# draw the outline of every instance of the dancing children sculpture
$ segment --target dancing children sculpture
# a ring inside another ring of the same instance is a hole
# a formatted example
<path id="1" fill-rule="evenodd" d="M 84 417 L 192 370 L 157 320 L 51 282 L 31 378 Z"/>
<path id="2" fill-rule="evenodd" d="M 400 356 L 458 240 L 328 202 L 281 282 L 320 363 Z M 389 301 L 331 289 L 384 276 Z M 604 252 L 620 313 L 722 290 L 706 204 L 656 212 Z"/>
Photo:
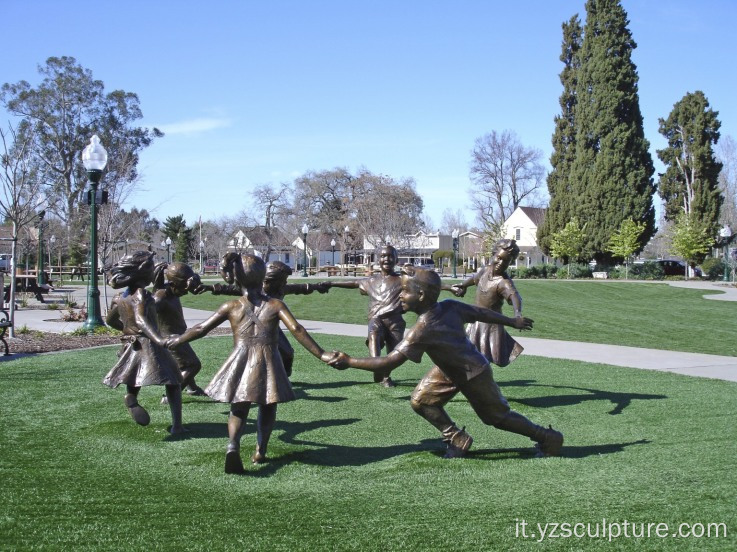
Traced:
<path id="1" fill-rule="evenodd" d="M 252 403 L 259 404 L 259 415 L 257 421 L 257 448 L 251 459 L 253 463 L 265 462 L 268 443 L 276 418 L 277 404 L 296 399 L 277 349 L 279 322 L 283 322 L 300 344 L 316 357 L 327 363 L 336 356 L 332 353 L 326 353 L 297 321 L 282 301 L 265 295 L 262 290 L 266 269 L 263 259 L 252 255 L 236 258 L 233 265 L 233 278 L 244 292 L 241 297 L 224 303 L 209 319 L 190 328 L 180 336 L 171 336 L 166 346 L 173 348 L 203 336 L 226 320 L 230 321 L 234 336 L 234 347 L 233 351 L 205 390 L 206 394 L 217 401 L 231 403 L 228 425 L 229 440 L 226 451 L 225 473 L 244 473 L 243 464 L 240 455 L 240 441 L 244 423 Z"/>
<path id="2" fill-rule="evenodd" d="M 181 334 L 188 328 L 184 317 L 180 298 L 201 286 L 199 275 L 194 272 L 190 266 L 182 262 L 169 263 L 158 263 L 154 269 L 154 297 L 160 334 L 165 338 L 173 334 Z M 177 363 L 183 377 L 182 390 L 193 396 L 204 396 L 204 390 L 196 384 L 195 377 L 201 369 L 201 361 L 189 344 L 184 344 L 170 351 Z M 165 395 L 161 402 L 165 403 L 169 400 Z"/>
<path id="3" fill-rule="evenodd" d="M 317 291 L 322 294 L 328 292 L 328 286 L 323 283 L 313 284 L 306 283 L 292 284 L 287 283 L 288 276 L 292 274 L 292 269 L 284 263 L 279 261 L 272 261 L 267 264 L 263 287 L 263 292 L 270 297 L 282 300 L 287 294 L 307 295 Z M 240 286 L 233 282 L 233 267 L 239 255 L 234 253 L 226 253 L 221 262 L 221 274 L 228 285 L 217 284 L 211 285 L 200 285 L 194 293 L 202 293 L 208 290 L 215 295 L 242 295 L 243 291 Z M 278 347 L 288 378 L 292 375 L 294 356 L 294 350 L 283 331 L 279 328 L 279 340 Z"/>
<path id="4" fill-rule="evenodd" d="M 390 245 L 385 245 L 380 252 L 380 266 L 381 272 L 366 278 L 353 281 L 322 282 L 330 287 L 350 289 L 359 289 L 361 294 L 369 296 L 368 323 L 368 335 L 367 342 L 370 356 L 378 358 L 384 345 L 389 355 L 403 338 L 406 324 L 402 316 L 402 308 L 399 298 L 401 290 L 401 283 L 399 275 L 394 271 L 398 258 L 396 249 Z M 394 383 L 390 376 L 391 369 L 387 369 L 374 371 L 374 382 L 380 383 L 386 387 L 395 387 Z"/>
<path id="5" fill-rule="evenodd" d="M 489 363 L 468 340 L 463 329 L 463 324 L 478 321 L 503 324 L 522 330 L 532 329 L 533 321 L 524 317 L 509 318 L 491 310 L 452 300 L 437 302 L 441 287 L 440 277 L 437 273 L 408 265 L 401 270 L 401 301 L 404 310 L 418 313 L 418 319 L 407 335 L 388 356 L 376 358 L 352 358 L 341 352 L 330 364 L 337 368 L 353 367 L 370 371 L 383 371 L 396 368 L 408 359 L 418 363 L 426 352 L 435 365 L 417 385 L 411 396 L 411 404 L 414 410 L 439 430 L 447 444 L 446 458 L 463 457 L 474 442 L 471 436 L 453 422 L 443 407 L 459 392 L 465 396 L 476 413 L 485 424 L 526 436 L 537 442 L 538 457 L 559 455 L 564 436 L 556 430 L 539 426 L 511 409 L 494 380 Z"/>
<path id="6" fill-rule="evenodd" d="M 514 318 L 522 315 L 522 300 L 512 280 L 506 272 L 511 262 L 515 260 L 519 254 L 519 248 L 513 239 L 502 239 L 494 244 L 492 263 L 461 283 L 453 285 L 451 289 L 456 296 L 463 297 L 467 288 L 477 285 L 475 304 L 480 307 L 490 309 L 501 314 L 504 301 L 513 306 Z M 523 347 L 511 336 L 501 324 L 487 323 L 479 320 L 467 326 L 466 333 L 472 344 L 492 363 L 498 366 L 506 366 L 516 358 L 523 351 Z"/>
<path id="7" fill-rule="evenodd" d="M 127 287 L 125 291 L 114 297 L 106 319 L 107 324 L 123 332 L 123 344 L 118 361 L 102 381 L 113 389 L 122 384 L 126 385 L 127 391 L 124 400 L 130 414 L 138 424 L 145 426 L 150 422 L 149 414 L 138 402 L 137 398 L 141 387 L 151 385 L 164 385 L 172 417 L 171 434 L 186 432 L 182 425 L 181 400 L 182 375 L 172 354 L 165 346 L 166 342 L 158 333 L 155 301 L 151 293 L 145 289 L 152 282 L 154 268 L 153 253 L 146 251 L 137 251 L 123 257 L 112 269 L 109 284 L 115 289 Z"/>

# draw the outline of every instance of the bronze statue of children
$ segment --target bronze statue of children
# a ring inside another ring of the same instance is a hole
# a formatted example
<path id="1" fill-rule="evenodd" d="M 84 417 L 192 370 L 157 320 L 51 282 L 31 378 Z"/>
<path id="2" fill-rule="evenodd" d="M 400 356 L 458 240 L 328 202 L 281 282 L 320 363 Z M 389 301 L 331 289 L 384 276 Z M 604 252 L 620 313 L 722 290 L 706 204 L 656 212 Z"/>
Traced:
<path id="1" fill-rule="evenodd" d="M 477 289 L 475 302 L 477 306 L 490 309 L 501 314 L 505 301 L 513 307 L 515 317 L 521 316 L 522 308 L 522 300 L 512 280 L 506 272 L 509 266 L 519 255 L 519 249 L 514 239 L 502 239 L 494 244 L 492 263 L 461 283 L 453 285 L 451 289 L 456 296 L 463 297 L 467 288 L 476 285 Z M 466 333 L 472 344 L 492 363 L 498 366 L 506 366 L 516 358 L 523 351 L 523 347 L 499 324 L 477 321 L 467 326 Z"/>
<path id="2" fill-rule="evenodd" d="M 402 316 L 402 308 L 399 298 L 401 290 L 401 283 L 399 275 L 394 271 L 398 259 L 396 249 L 390 245 L 385 245 L 380 252 L 380 266 L 381 272 L 366 278 L 353 281 L 331 282 L 323 282 L 330 287 L 353 289 L 359 289 L 361 294 L 369 296 L 368 325 L 368 334 L 367 343 L 371 357 L 380 357 L 383 346 L 386 346 L 387 354 L 392 352 L 396 346 L 403 338 L 406 324 Z M 386 387 L 396 386 L 390 376 L 391 368 L 376 370 L 374 374 L 374 382 L 380 383 Z"/>
<path id="3" fill-rule="evenodd" d="M 564 439 L 560 432 L 539 426 L 511 409 L 494 380 L 489 362 L 468 340 L 463 329 L 464 324 L 480 321 L 507 325 L 523 330 L 532 328 L 533 321 L 524 317 L 508 318 L 492 310 L 470 305 L 454 300 L 437 301 L 441 288 L 441 281 L 437 273 L 408 265 L 401 270 L 401 301 L 404 310 L 419 314 L 418 320 L 405 337 L 388 356 L 377 358 L 351 358 L 341 352 L 330 364 L 338 368 L 351 367 L 372 371 L 381 371 L 398 367 L 408 359 L 418 363 L 426 352 L 435 365 L 423 378 L 412 393 L 411 402 L 413 409 L 441 432 L 447 445 L 446 458 L 465 456 L 473 441 L 470 435 L 456 426 L 443 407 L 459 392 L 465 396 L 476 413 L 485 424 L 526 436 L 537 442 L 538 456 L 558 456 Z"/>
<path id="4" fill-rule="evenodd" d="M 236 259 L 233 268 L 233 278 L 244 292 L 241 297 L 224 303 L 209 319 L 190 328 L 180 336 L 170 336 L 167 346 L 172 348 L 201 337 L 226 320 L 230 321 L 234 337 L 234 347 L 233 351 L 205 390 L 206 394 L 217 401 L 230 403 L 231 409 L 228 425 L 229 441 L 226 451 L 225 473 L 243 473 L 243 466 L 240 454 L 240 441 L 244 423 L 252 403 L 259 404 L 259 414 L 257 422 L 257 448 L 251 459 L 254 464 L 265 461 L 268 442 L 275 423 L 277 404 L 296 399 L 285 371 L 281 356 L 278 352 L 278 333 L 280 320 L 309 352 L 326 362 L 334 358 L 335 354 L 325 352 L 296 320 L 282 301 L 265 295 L 262 290 L 266 269 L 263 259 L 252 255 Z"/>
<path id="5" fill-rule="evenodd" d="M 154 294 L 159 330 L 163 337 L 183 333 L 187 328 L 180 299 L 179 298 L 196 289 L 201 285 L 199 277 L 188 264 L 177 262 L 169 264 L 164 262 L 156 265 L 154 269 Z M 170 350 L 178 365 L 183 377 L 182 390 L 193 396 L 204 396 L 204 391 L 195 383 L 195 377 L 201 369 L 201 361 L 188 343 Z M 166 404 L 167 400 L 165 395 L 161 402 Z"/>
<path id="6" fill-rule="evenodd" d="M 146 410 L 138 404 L 137 398 L 141 387 L 151 385 L 165 385 L 172 418 L 171 434 L 186 432 L 182 425 L 181 405 L 181 393 L 182 375 L 173 356 L 165 346 L 166 342 L 158 333 L 155 301 L 151 293 L 144 288 L 152 283 L 154 270 L 153 253 L 146 251 L 137 251 L 122 258 L 112 269 L 109 284 L 115 289 L 126 287 L 125 291 L 114 297 L 106 319 L 107 324 L 122 331 L 123 346 L 119 354 L 119 360 L 104 378 L 103 383 L 113 388 L 121 384 L 127 385 L 127 392 L 124 401 L 133 419 L 142 426 L 149 425 L 150 418 Z"/>
<path id="7" fill-rule="evenodd" d="M 272 261 L 267 264 L 263 287 L 263 292 L 270 297 L 282 300 L 287 294 L 307 295 L 317 291 L 322 294 L 328 292 L 328 286 L 324 284 L 295 283 L 291 285 L 287 283 L 288 276 L 292 274 L 292 268 L 280 261 Z M 239 285 L 234 282 L 233 274 L 236 263 L 240 256 L 234 253 L 226 253 L 223 257 L 220 268 L 221 275 L 228 285 L 216 284 L 212 286 L 200 284 L 195 293 L 202 293 L 208 290 L 215 295 L 242 295 L 243 291 Z M 287 375 L 291 377 L 293 368 L 294 350 L 283 331 L 279 328 L 279 340 L 278 347 Z"/>

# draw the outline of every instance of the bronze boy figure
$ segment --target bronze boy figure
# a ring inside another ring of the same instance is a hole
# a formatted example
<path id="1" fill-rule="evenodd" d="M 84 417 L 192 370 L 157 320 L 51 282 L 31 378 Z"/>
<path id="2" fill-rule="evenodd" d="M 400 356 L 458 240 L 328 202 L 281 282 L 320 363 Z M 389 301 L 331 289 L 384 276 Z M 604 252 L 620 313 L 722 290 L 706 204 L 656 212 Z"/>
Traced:
<path id="1" fill-rule="evenodd" d="M 476 321 L 499 323 L 521 329 L 532 329 L 533 320 L 519 316 L 512 319 L 491 310 L 453 300 L 437 301 L 441 288 L 441 281 L 437 273 L 408 265 L 401 270 L 401 302 L 404 310 L 416 312 L 419 316 L 417 322 L 409 331 L 407 335 L 388 356 L 380 358 L 351 358 L 341 352 L 330 364 L 338 368 L 352 367 L 372 371 L 394 369 L 409 359 L 419 363 L 423 353 L 427 353 L 435 365 L 423 378 L 412 393 L 411 404 L 414 410 L 438 429 L 447 443 L 446 458 L 461 457 L 468 451 L 473 441 L 470 435 L 454 423 L 443 408 L 458 392 L 463 394 L 479 417 L 485 424 L 526 436 L 537 442 L 538 456 L 558 456 L 563 442 L 563 435 L 557 431 L 539 426 L 517 412 L 512 411 L 493 378 L 489 363 L 468 340 L 462 325 Z"/>
<path id="2" fill-rule="evenodd" d="M 401 281 L 399 276 L 394 270 L 398 259 L 396 249 L 390 245 L 385 245 L 382 249 L 380 255 L 380 273 L 361 280 L 337 282 L 323 282 L 331 287 L 351 289 L 359 289 L 362 294 L 369 296 L 368 326 L 368 336 L 367 343 L 371 357 L 380 357 L 382 346 L 386 346 L 387 353 L 391 353 L 404 336 L 406 324 L 402 316 L 402 308 L 399 298 L 401 290 Z M 396 386 L 390 376 L 391 368 L 374 370 L 374 382 L 380 383 L 386 387 Z"/>

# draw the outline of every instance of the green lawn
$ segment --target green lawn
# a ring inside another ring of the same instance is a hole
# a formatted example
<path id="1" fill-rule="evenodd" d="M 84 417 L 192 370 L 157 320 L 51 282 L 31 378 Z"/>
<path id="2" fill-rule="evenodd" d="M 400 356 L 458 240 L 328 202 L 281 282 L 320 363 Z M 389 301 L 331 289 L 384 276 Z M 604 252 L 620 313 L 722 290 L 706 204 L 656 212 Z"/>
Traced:
<path id="1" fill-rule="evenodd" d="M 201 398 L 185 398 L 184 421 L 191 431 L 188 439 L 173 440 L 167 437 L 168 409 L 158 404 L 162 388 L 144 388 L 139 399 L 153 415 L 150 427 L 136 427 L 123 407 L 123 389 L 109 390 L 99 382 L 116 360 L 116 348 L 112 347 L 0 362 L 0 393 L 3 398 L 0 431 L 0 472 L 3 484 L 0 505 L 0 550 L 164 550 L 539 550 L 534 540 L 514 536 L 520 519 L 528 523 L 527 532 L 536 532 L 535 523 L 619 522 L 650 523 L 726 523 L 728 538 L 644 539 L 549 539 L 543 549 L 734 550 L 737 546 L 736 446 L 737 384 L 649 371 L 521 356 L 512 366 L 494 372 L 512 406 L 540 424 L 551 424 L 566 434 L 563 458 L 534 459 L 529 440 L 482 425 L 464 400 L 454 400 L 447 409 L 475 438 L 473 453 L 465 460 L 443 460 L 438 432 L 411 410 L 407 398 L 428 365 L 406 364 L 393 373 L 400 386 L 390 390 L 368 383 L 372 375 L 358 370 L 334 371 L 299 349 L 293 379 L 299 400 L 280 406 L 270 452 L 272 460 L 240 477 L 223 475 L 227 406 Z M 212 338 L 194 343 L 204 365 L 199 382 L 205 385 L 230 351 L 231 338 Z M 326 349 L 340 348 L 357 355 L 366 354 L 362 339 L 319 335 L 318 340 Z M 252 420 L 243 439 L 243 455 L 249 454 L 256 442 Z"/>
<path id="2" fill-rule="evenodd" d="M 737 356 L 737 303 L 703 299 L 705 291 L 671 287 L 662 283 L 636 283 L 540 280 L 518 280 L 516 284 L 523 299 L 523 312 L 535 321 L 535 328 L 530 335 L 535 337 L 600 343 L 733 356 Z M 327 294 L 295 295 L 286 297 L 286 302 L 297 318 L 361 324 L 365 324 L 368 300 L 356 290 L 332 289 Z M 228 298 L 206 294 L 198 296 L 185 296 L 182 301 L 185 306 L 213 311 Z M 476 287 L 471 287 L 464 300 L 474 302 Z M 409 326 L 413 324 L 416 317 L 410 313 L 405 317 Z M 443 291 L 441 298 L 453 298 L 452 294 Z M 511 314 L 509 307 L 505 313 Z"/>

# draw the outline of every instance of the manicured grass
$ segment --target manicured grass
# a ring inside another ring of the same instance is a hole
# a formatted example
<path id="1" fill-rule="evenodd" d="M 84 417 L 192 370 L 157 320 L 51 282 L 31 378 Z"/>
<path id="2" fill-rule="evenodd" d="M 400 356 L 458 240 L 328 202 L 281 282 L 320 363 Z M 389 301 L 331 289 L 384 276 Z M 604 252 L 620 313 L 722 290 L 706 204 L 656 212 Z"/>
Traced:
<path id="1" fill-rule="evenodd" d="M 136 427 L 123 407 L 123 389 L 109 390 L 99 382 L 116 360 L 114 347 L 0 362 L 0 394 L 3 398 L 0 431 L 0 471 L 3 483 L 0 505 L 0 549 L 88 550 L 527 550 L 539 545 L 515 536 L 516 519 L 528 522 L 528 535 L 537 523 L 615 522 L 658 523 L 726 523 L 728 538 L 674 539 L 615 539 L 616 550 L 728 550 L 737 547 L 735 428 L 737 384 L 656 372 L 523 356 L 494 374 L 513 407 L 540 424 L 551 424 L 567 435 L 563 458 L 533 459 L 530 440 L 483 425 L 462 398 L 450 402 L 448 412 L 475 437 L 473 452 L 467 459 L 444 461 L 438 432 L 411 410 L 407 397 L 429 364 L 405 364 L 393 373 L 400 385 L 390 390 L 369 383 L 371 374 L 358 370 L 334 371 L 298 348 L 293 381 L 299 400 L 280 406 L 268 464 L 248 468 L 244 477 L 223 474 L 227 406 L 201 398 L 185 398 L 184 419 L 191 432 L 187 439 L 170 439 L 165 431 L 171 420 L 167 408 L 158 404 L 162 388 L 146 387 L 139 398 L 153 416 L 150 427 Z M 205 385 L 231 349 L 231 338 L 212 338 L 194 343 L 205 367 L 198 381 Z M 544 550 L 612 549 L 606 539 L 558 538 L 547 541 Z M 367 352 L 362 339 L 317 335 L 321 345 L 361 356 Z M 256 441 L 251 420 L 243 439 L 243 456 L 249 455 Z"/>
<path id="2" fill-rule="evenodd" d="M 704 299 L 705 291 L 672 287 L 662 283 L 633 283 L 577 281 L 519 280 L 516 284 L 523 299 L 523 313 L 535 321 L 535 327 L 530 336 L 544 338 L 601 343 L 670 350 L 737 356 L 737 303 Z M 296 295 L 286 296 L 286 302 L 297 318 L 361 324 L 365 324 L 368 300 L 356 290 L 332 289 L 326 294 Z M 199 296 L 185 296 L 182 301 L 185 306 L 213 311 L 228 298 L 206 294 Z M 463 301 L 474 303 L 476 287 L 471 287 Z M 409 327 L 413 324 L 416 318 L 412 313 L 405 315 Z M 452 294 L 443 291 L 440 299 L 453 298 Z M 504 310 L 510 316 L 511 307 Z"/>

